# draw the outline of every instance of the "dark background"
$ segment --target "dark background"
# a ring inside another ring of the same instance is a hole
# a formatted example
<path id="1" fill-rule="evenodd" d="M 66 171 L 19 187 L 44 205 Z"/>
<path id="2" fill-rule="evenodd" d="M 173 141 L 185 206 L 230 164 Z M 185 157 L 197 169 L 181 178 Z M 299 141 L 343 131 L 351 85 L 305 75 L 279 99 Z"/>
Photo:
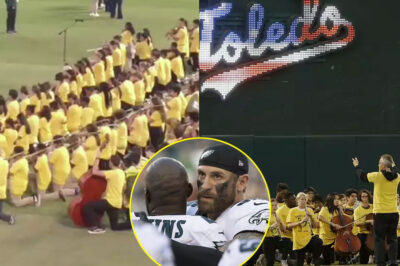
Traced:
<path id="1" fill-rule="evenodd" d="M 262 171 L 274 196 L 277 182 L 287 182 L 295 193 L 307 186 L 313 186 L 323 194 L 334 191 L 341 192 L 350 187 L 372 189 L 371 185 L 362 183 L 356 179 L 351 161 L 351 157 L 358 156 L 365 171 L 378 171 L 378 157 L 384 153 L 391 153 L 399 164 L 400 140 L 399 106 L 400 96 L 400 38 L 398 33 L 400 24 L 400 1 L 390 0 L 385 1 L 365 0 L 340 0 L 336 1 L 322 1 L 320 7 L 327 4 L 337 6 L 342 17 L 352 22 L 356 31 L 356 36 L 352 44 L 340 51 L 277 71 L 267 76 L 239 85 L 224 102 L 216 93 L 208 91 L 201 94 L 201 103 L 200 132 L 202 136 L 210 136 L 225 140 L 241 148 L 253 158 Z M 258 0 L 265 7 L 265 17 L 271 21 L 290 21 L 295 16 L 302 16 L 303 2 L 299 0 Z M 222 22 L 217 24 L 217 38 L 230 30 L 243 34 L 241 39 L 247 39 L 247 22 L 248 8 L 253 2 L 237 0 L 233 1 L 234 11 Z M 200 1 L 200 9 L 221 1 Z M 223 69 L 224 65 L 220 63 L 219 68 Z M 203 80 L 207 74 L 202 73 Z"/>
<path id="2" fill-rule="evenodd" d="M 400 1 L 393 0 L 381 1 L 369 0 L 322 1 L 321 5 L 331 4 L 337 7 L 341 13 L 342 17 L 352 22 L 356 31 L 356 36 L 352 44 L 341 50 L 325 56 L 277 71 L 268 76 L 239 85 L 224 102 L 215 92 L 207 91 L 201 94 L 201 135 L 223 135 L 227 134 L 242 135 L 298 135 L 321 134 L 389 134 L 400 133 L 400 125 L 398 115 L 400 111 L 400 69 L 398 65 L 400 61 L 400 38 L 398 33 L 400 25 Z M 259 0 L 265 9 L 265 17 L 274 21 L 282 21 L 302 14 L 303 5 L 301 0 Z M 242 39 L 247 39 L 247 20 L 249 1 L 233 1 L 234 12 L 225 18 L 224 22 L 217 23 L 217 37 L 229 31 L 242 32 Z M 205 1 L 201 1 L 201 8 L 205 7 Z M 215 41 L 220 45 L 220 40 Z M 220 1 L 210 1 L 215 3 Z"/>

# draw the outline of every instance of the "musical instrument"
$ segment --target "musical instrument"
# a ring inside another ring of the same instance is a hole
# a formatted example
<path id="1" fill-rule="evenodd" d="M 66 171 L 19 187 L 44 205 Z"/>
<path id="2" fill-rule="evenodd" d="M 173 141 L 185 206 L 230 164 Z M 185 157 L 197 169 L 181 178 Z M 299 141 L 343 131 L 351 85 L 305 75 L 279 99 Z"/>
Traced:
<path id="1" fill-rule="evenodd" d="M 365 244 L 370 254 L 373 254 L 374 252 L 374 239 L 373 230 L 373 226 L 372 224 L 368 224 L 367 226 L 366 224 L 366 228 L 369 232 L 366 239 Z M 371 214 L 366 215 L 366 220 L 373 220 L 373 213 L 369 213 Z M 385 243 L 386 245 L 386 242 Z"/>
<path id="2" fill-rule="evenodd" d="M 358 237 L 352 233 L 353 224 L 354 222 L 352 218 L 347 215 L 343 215 L 342 211 L 340 208 L 337 216 L 332 217 L 331 222 L 338 225 L 342 227 L 341 229 L 337 230 L 333 227 L 332 230 L 337 233 L 335 241 L 334 248 L 335 252 L 340 256 L 344 256 L 357 253 L 361 247 L 361 243 Z"/>
<path id="3" fill-rule="evenodd" d="M 311 222 L 310 219 L 311 218 L 307 216 L 307 206 L 305 209 L 305 213 L 307 218 L 307 222 L 309 226 L 310 230 L 312 236 L 314 236 L 314 235 Z"/>
<path id="4" fill-rule="evenodd" d="M 71 218 L 76 226 L 86 226 L 82 215 L 82 209 L 84 205 L 88 202 L 93 201 L 100 200 L 102 196 L 106 189 L 107 182 L 104 178 L 93 175 L 90 169 L 80 180 L 79 184 L 81 192 L 81 194 L 73 199 L 69 204 L 68 213 Z M 99 221 L 102 216 L 103 215 L 99 216 Z"/>

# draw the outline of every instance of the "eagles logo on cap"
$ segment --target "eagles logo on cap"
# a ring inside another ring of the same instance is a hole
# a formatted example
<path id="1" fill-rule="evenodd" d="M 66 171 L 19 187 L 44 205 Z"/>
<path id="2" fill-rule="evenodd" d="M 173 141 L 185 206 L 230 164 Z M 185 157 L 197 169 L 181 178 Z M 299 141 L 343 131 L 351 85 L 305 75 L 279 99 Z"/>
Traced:
<path id="1" fill-rule="evenodd" d="M 199 166 L 202 165 L 211 166 L 223 169 L 239 175 L 248 174 L 248 161 L 246 157 L 243 153 L 232 147 L 228 145 L 222 144 L 224 145 L 218 145 L 207 148 L 202 154 L 199 161 Z"/>

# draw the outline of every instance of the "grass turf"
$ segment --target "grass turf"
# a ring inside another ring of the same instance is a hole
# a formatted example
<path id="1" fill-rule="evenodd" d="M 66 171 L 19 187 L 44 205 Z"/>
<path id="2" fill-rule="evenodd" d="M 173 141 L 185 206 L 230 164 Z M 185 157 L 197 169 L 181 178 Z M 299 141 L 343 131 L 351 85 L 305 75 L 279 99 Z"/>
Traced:
<path id="1" fill-rule="evenodd" d="M 100 12 L 101 17 L 95 18 L 89 16 L 91 0 L 36 0 L 32 1 L 20 0 L 18 8 L 16 29 L 19 33 L 15 35 L 9 35 L 5 33 L 5 26 L 6 14 L 4 1 L 0 2 L 1 9 L 0 16 L 0 94 L 5 94 L 11 88 L 19 89 L 21 85 L 29 85 L 48 80 L 54 80 L 54 75 L 62 69 L 63 61 L 63 38 L 57 34 L 71 24 L 76 19 L 84 19 L 84 23 L 78 23 L 68 31 L 67 61 L 73 63 L 82 57 L 90 54 L 86 52 L 87 49 L 99 47 L 122 30 L 125 22 L 131 21 L 138 33 L 146 26 L 150 30 L 156 48 L 169 48 L 169 42 L 165 37 L 165 33 L 175 26 L 180 17 L 186 18 L 189 22 L 198 17 L 198 0 L 176 0 L 172 1 L 158 0 L 125 0 L 123 4 L 124 20 L 110 19 L 108 13 Z"/>
<path id="2" fill-rule="evenodd" d="M 198 17 L 198 0 L 176 0 L 172 1 L 158 0 L 125 0 L 123 8 L 124 20 L 111 20 L 104 11 L 99 18 L 89 17 L 91 0 L 39 0 L 31 1 L 21 0 L 18 7 L 16 36 L 5 34 L 5 26 L 0 25 L 0 94 L 4 95 L 12 88 L 19 89 L 21 85 L 30 85 L 48 80 L 53 80 L 55 73 L 62 69 L 63 38 L 57 34 L 76 19 L 84 18 L 85 22 L 76 24 L 68 33 L 67 61 L 72 63 L 84 56 L 90 55 L 85 50 L 92 48 L 99 47 L 121 31 L 126 21 L 131 21 L 139 32 L 145 27 L 149 28 L 156 48 L 168 47 L 169 43 L 164 36 L 166 32 L 175 26 L 179 17 L 184 17 L 190 21 Z M 112 232 L 109 228 L 104 235 L 89 235 L 86 230 L 74 226 L 67 214 L 67 204 L 55 200 L 55 202 L 44 202 L 41 208 L 28 207 L 16 209 L 6 204 L 3 211 L 16 215 L 17 222 L 13 227 L 0 221 L 0 237 L 1 265 L 83 265 L 151 265 L 152 263 L 141 250 L 131 232 Z M 0 22 L 5 22 L 6 13 L 3 7 L 0 12 Z"/>

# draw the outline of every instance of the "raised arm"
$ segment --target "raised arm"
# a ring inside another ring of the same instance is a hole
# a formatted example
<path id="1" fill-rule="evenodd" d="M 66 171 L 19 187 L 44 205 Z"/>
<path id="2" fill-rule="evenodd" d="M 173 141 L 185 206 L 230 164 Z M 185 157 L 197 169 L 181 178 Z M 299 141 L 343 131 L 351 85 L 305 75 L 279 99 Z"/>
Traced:
<path id="1" fill-rule="evenodd" d="M 361 169 L 359 165 L 359 161 L 357 157 L 353 158 L 352 157 L 353 165 L 354 166 L 356 170 L 356 174 L 359 179 L 364 182 L 368 182 L 367 174 Z"/>

